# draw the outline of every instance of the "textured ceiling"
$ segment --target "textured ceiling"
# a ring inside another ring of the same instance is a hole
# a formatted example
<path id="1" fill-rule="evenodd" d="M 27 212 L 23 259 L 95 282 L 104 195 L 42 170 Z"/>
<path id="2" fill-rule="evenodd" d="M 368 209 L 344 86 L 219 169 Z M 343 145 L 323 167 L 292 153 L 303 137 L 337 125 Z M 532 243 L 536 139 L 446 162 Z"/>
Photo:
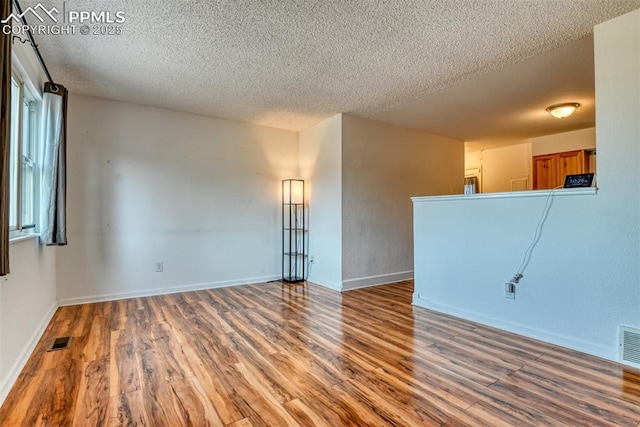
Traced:
<path id="1" fill-rule="evenodd" d="M 453 86 L 373 115 L 375 119 L 426 130 L 430 132 L 469 142 L 467 146 L 468 150 L 486 149 L 518 142 L 529 138 L 591 127 L 595 126 L 595 86 L 593 36 L 588 36 L 555 49 L 493 71 L 476 75 Z M 544 110 L 549 106 L 565 102 L 577 102 L 581 105 L 572 116 L 561 120 L 553 117 Z"/>
<path id="2" fill-rule="evenodd" d="M 441 92 L 435 99 L 442 106 L 443 89 L 491 74 L 487 73 L 549 51 L 590 34 L 594 25 L 639 7 L 640 0 L 476 0 L 390 1 L 344 0 L 198 1 L 80 0 L 54 1 L 20 0 L 23 8 L 39 3 L 68 10 L 125 12 L 126 16 L 121 35 L 36 35 L 36 39 L 55 80 L 65 85 L 74 93 L 167 108 L 293 130 L 304 129 L 340 111 L 430 129 L 423 116 L 406 123 L 393 116 L 407 102 L 424 100 L 424 105 L 434 105 L 429 96 Z M 463 139 L 482 139 L 489 135 L 473 131 L 456 134 Z M 505 91 L 493 80 L 493 89 L 486 88 L 484 93 Z M 451 111 L 439 110 L 441 114 L 453 114 L 460 109 L 450 104 Z M 444 127 L 441 134 L 451 136 Z"/>

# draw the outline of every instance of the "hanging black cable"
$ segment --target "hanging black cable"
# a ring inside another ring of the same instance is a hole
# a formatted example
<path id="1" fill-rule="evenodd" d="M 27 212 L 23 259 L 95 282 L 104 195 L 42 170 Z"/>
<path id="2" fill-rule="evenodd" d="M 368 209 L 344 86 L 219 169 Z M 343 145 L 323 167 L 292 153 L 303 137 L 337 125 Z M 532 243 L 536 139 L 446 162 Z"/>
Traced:
<path id="1" fill-rule="evenodd" d="M 15 10 L 20 18 L 20 19 L 27 30 L 27 34 L 29 41 L 47 77 L 53 91 L 57 91 L 57 86 L 54 82 L 41 54 L 35 41 L 32 33 L 29 27 L 18 0 L 12 0 Z"/>

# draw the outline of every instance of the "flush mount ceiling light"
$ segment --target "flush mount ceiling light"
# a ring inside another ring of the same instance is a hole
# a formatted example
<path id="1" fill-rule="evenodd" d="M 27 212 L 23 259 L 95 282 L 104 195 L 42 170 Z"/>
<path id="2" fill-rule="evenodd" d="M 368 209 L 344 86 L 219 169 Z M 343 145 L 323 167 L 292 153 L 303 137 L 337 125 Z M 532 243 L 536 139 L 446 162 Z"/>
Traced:
<path id="1" fill-rule="evenodd" d="M 559 104 L 548 107 L 546 110 L 548 112 L 553 116 L 560 119 L 567 117 L 574 113 L 574 111 L 581 105 L 578 103 L 562 103 L 564 104 Z"/>

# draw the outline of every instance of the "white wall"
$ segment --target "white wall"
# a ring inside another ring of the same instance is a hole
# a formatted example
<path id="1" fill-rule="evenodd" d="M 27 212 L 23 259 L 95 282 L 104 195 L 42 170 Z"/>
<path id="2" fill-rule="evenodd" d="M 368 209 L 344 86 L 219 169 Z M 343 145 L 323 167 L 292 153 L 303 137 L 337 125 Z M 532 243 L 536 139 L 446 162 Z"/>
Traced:
<path id="1" fill-rule="evenodd" d="M 532 139 L 532 155 L 534 156 L 586 149 L 596 149 L 596 128 L 588 128 L 575 131 L 567 132 L 539 137 Z"/>
<path id="2" fill-rule="evenodd" d="M 56 249 L 39 245 L 38 238 L 11 243 L 10 252 L 11 274 L 0 279 L 0 405 L 3 401 L 41 336 L 57 307 L 55 273 Z"/>
<path id="3" fill-rule="evenodd" d="M 640 120 L 640 78 L 640 9 L 595 27 L 596 117 L 599 170 L 599 189 L 597 195 L 568 195 L 555 197 L 539 243 L 517 289 L 515 301 L 504 299 L 504 283 L 513 276 L 532 237 L 546 197 L 534 197 L 545 192 L 532 192 L 529 197 L 505 198 L 499 199 L 484 195 L 461 199 L 416 201 L 414 206 L 416 279 L 414 303 L 613 359 L 617 358 L 619 325 L 640 327 L 640 185 Z"/>
<path id="4" fill-rule="evenodd" d="M 10 244 L 10 275 L 0 278 L 0 406 L 29 357 L 57 307 L 56 296 L 56 248 L 41 247 L 35 238 Z M 31 88 L 41 92 L 45 78 L 30 47 L 19 43 L 13 44 L 14 66 L 32 80 L 24 82 Z"/>
<path id="5" fill-rule="evenodd" d="M 343 114 L 342 145 L 342 266 L 343 290 L 413 278 L 413 228 L 411 196 L 461 193 L 463 185 L 464 142 L 434 135 L 424 132 Z"/>
<path id="6" fill-rule="evenodd" d="M 528 189 L 532 189 L 532 145 L 530 140 L 522 143 L 512 145 L 479 151 L 471 152 L 465 154 L 465 169 L 482 167 L 482 192 L 486 193 L 511 191 L 511 178 L 517 178 L 528 177 Z"/>
<path id="7" fill-rule="evenodd" d="M 306 180 L 309 200 L 309 254 L 315 258 L 310 270 L 309 281 L 337 290 L 341 290 L 342 282 L 342 156 L 342 137 L 343 115 L 338 114 L 312 127 L 300 132 L 299 161 L 301 177 Z"/>
<path id="8" fill-rule="evenodd" d="M 298 176 L 298 135 L 293 132 L 124 103 L 71 95 L 69 104 L 68 169 L 68 222 L 69 246 L 59 249 L 57 263 L 58 299 L 64 304 L 261 281 L 279 277 L 281 270 L 280 197 L 281 179 Z M 155 261 L 164 261 L 164 273 L 155 273 Z"/>

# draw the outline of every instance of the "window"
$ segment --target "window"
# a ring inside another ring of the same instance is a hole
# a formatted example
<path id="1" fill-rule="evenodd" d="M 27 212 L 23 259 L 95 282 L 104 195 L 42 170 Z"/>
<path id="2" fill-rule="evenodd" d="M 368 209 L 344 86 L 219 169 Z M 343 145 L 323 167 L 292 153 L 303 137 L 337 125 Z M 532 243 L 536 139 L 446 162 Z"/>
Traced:
<path id="1" fill-rule="evenodd" d="M 38 178 L 37 155 L 38 148 L 37 139 L 37 106 L 36 99 L 25 86 L 20 77 L 15 74 L 12 78 L 12 87 L 11 100 L 12 104 L 11 121 L 10 172 L 10 229 L 13 234 L 28 231 L 35 231 L 36 226 Z"/>

